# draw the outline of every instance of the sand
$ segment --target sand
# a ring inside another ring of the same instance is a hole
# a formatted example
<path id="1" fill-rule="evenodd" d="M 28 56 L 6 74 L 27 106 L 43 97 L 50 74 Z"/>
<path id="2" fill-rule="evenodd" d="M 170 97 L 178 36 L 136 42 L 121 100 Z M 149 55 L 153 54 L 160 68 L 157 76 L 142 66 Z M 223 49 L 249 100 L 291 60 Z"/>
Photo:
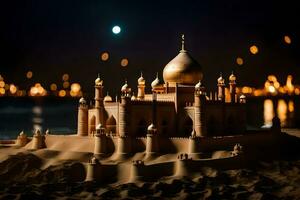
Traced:
<path id="1" fill-rule="evenodd" d="M 167 154 L 145 162 L 146 165 L 166 176 L 158 177 L 154 177 L 146 179 L 140 178 L 130 179 L 130 172 L 133 160 L 144 158 L 144 153 L 139 153 L 129 158 L 122 161 L 117 161 L 110 158 L 105 158 L 101 160 L 102 165 L 108 168 L 106 181 L 94 182 L 85 182 L 86 174 L 87 164 L 92 155 L 90 152 L 70 151 L 60 151 L 48 149 L 33 150 L 29 150 L 25 148 L 9 147 L 0 147 L 0 199 L 121 199 L 300 199 L 300 161 L 299 152 L 295 151 L 292 157 L 289 151 L 284 151 L 278 159 L 256 161 L 254 164 L 238 169 L 227 169 L 221 167 L 214 167 L 202 166 L 196 169 L 196 173 L 190 173 L 186 176 L 176 173 L 176 168 L 171 162 L 176 160 L 176 154 Z M 231 152 L 225 151 L 216 151 L 211 154 L 213 158 L 223 159 L 229 156 Z M 289 149 L 299 149 L 298 146 L 293 148 L 290 145 Z M 299 144 L 291 142 L 292 145 Z M 281 149 L 286 150 L 287 147 Z"/>

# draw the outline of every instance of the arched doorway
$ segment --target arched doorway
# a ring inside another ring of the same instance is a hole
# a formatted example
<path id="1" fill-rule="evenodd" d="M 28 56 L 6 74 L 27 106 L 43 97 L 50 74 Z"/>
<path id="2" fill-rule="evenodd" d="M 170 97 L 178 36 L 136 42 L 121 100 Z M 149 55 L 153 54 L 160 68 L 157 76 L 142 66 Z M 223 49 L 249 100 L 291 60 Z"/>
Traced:
<path id="1" fill-rule="evenodd" d="M 215 136 L 216 134 L 216 121 L 214 117 L 212 116 L 211 115 L 208 119 L 207 130 L 208 135 Z"/>
<path id="2" fill-rule="evenodd" d="M 114 117 L 113 116 L 112 114 L 106 121 L 106 128 L 108 133 L 110 133 L 115 134 L 116 132 L 116 121 Z"/>
<path id="3" fill-rule="evenodd" d="M 168 135 L 168 124 L 167 120 L 163 119 L 165 120 L 162 120 L 161 125 L 162 131 L 160 132 L 164 135 Z"/>
<path id="4" fill-rule="evenodd" d="M 234 118 L 231 114 L 227 119 L 226 128 L 226 134 L 233 134 L 235 129 L 234 122 Z"/>

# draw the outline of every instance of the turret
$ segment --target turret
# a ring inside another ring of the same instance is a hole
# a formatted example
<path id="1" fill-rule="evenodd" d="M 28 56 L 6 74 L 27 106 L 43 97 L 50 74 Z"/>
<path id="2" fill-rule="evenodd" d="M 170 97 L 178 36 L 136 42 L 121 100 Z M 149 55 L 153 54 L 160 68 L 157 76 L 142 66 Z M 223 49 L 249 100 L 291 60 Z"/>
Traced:
<path id="1" fill-rule="evenodd" d="M 78 114 L 77 135 L 80 136 L 84 136 L 88 135 L 88 107 L 86 103 L 86 101 L 82 96 L 79 101 Z"/>
<path id="2" fill-rule="evenodd" d="M 220 73 L 220 76 L 217 81 L 218 85 L 217 83 L 218 89 L 218 100 L 224 102 L 225 102 L 225 81 L 223 77 L 222 78 L 222 73 Z"/>
<path id="3" fill-rule="evenodd" d="M 188 152 L 189 156 L 194 159 L 196 158 L 200 158 L 201 154 L 200 150 L 199 149 L 199 144 L 197 144 L 201 142 L 199 140 L 200 138 L 196 136 L 196 134 L 195 130 L 193 130 L 190 137 L 189 136 Z"/>
<path id="4" fill-rule="evenodd" d="M 98 73 L 98 77 L 95 81 L 95 100 L 96 118 L 96 124 L 99 124 L 103 122 L 103 110 L 104 112 L 103 103 L 103 88 L 104 88 L 103 84 L 103 80 L 100 79 L 100 75 Z"/>
<path id="5" fill-rule="evenodd" d="M 229 82 L 230 90 L 229 88 L 230 92 L 230 101 L 231 103 L 235 103 L 236 101 L 236 77 L 233 72 L 232 73 L 229 77 Z"/>
<path id="6" fill-rule="evenodd" d="M 96 128 L 96 133 L 94 137 L 95 144 L 94 145 L 94 155 L 97 156 L 101 156 L 107 153 L 106 148 L 108 147 L 106 146 L 107 140 L 106 136 L 107 137 L 105 133 L 105 128 L 101 125 L 103 124 L 98 124 Z"/>
<path id="7" fill-rule="evenodd" d="M 206 103 L 205 89 L 201 82 L 200 81 L 195 85 L 194 104 L 194 129 L 196 133 L 196 136 L 206 136 L 205 118 L 204 107 L 205 101 Z"/>
<path id="8" fill-rule="evenodd" d="M 98 182 L 101 178 L 101 173 L 102 175 L 101 168 L 101 164 L 98 159 L 94 156 L 90 159 L 90 160 L 87 167 L 86 178 L 85 182 L 86 181 L 94 181 L 98 180 Z"/>
<path id="9" fill-rule="evenodd" d="M 21 131 L 18 137 L 17 138 L 16 142 L 16 146 L 22 147 L 26 145 L 28 141 L 28 139 L 25 133 L 23 132 L 25 131 Z"/>
<path id="10" fill-rule="evenodd" d="M 125 82 L 126 83 L 122 86 L 121 91 L 122 92 L 121 101 L 119 108 L 119 135 L 121 136 L 125 136 L 129 135 L 130 131 L 130 117 L 131 93 L 131 89 L 128 84 L 126 80 Z"/>
<path id="11" fill-rule="evenodd" d="M 138 90 L 137 99 L 140 100 L 144 99 L 145 95 L 145 80 L 143 76 L 142 71 L 141 74 L 138 80 Z"/>
<path id="12" fill-rule="evenodd" d="M 33 136 L 32 143 L 32 147 L 30 148 L 35 149 L 40 149 L 45 147 L 44 137 L 41 133 L 39 129 L 37 129 L 34 134 Z"/>
<path id="13" fill-rule="evenodd" d="M 158 153 L 158 145 L 157 130 L 154 124 L 152 122 L 152 124 L 148 126 L 147 130 L 147 134 L 146 149 L 146 158 L 149 158 L 154 155 Z"/>

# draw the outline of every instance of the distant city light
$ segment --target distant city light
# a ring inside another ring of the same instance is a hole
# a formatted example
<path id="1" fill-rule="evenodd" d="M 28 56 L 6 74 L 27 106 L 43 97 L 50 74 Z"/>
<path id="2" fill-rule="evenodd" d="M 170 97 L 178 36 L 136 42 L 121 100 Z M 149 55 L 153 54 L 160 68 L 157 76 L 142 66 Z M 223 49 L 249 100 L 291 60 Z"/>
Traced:
<path id="1" fill-rule="evenodd" d="M 102 61 L 107 61 L 109 58 L 109 54 L 107 52 L 103 52 L 105 53 L 102 53 L 101 58 Z"/>
<path id="2" fill-rule="evenodd" d="M 284 37 L 284 42 L 287 44 L 291 44 L 291 42 L 292 42 L 290 37 L 286 35 Z"/>
<path id="3" fill-rule="evenodd" d="M 50 86 L 50 88 L 52 91 L 56 91 L 57 89 L 57 85 L 54 83 L 53 82 Z"/>
<path id="4" fill-rule="evenodd" d="M 128 59 L 125 58 L 121 60 L 121 65 L 122 67 L 126 67 L 127 66 L 129 62 Z"/>
<path id="5" fill-rule="evenodd" d="M 31 79 L 33 75 L 33 72 L 32 71 L 28 71 L 26 74 L 26 77 L 29 79 Z"/>
<path id="6" fill-rule="evenodd" d="M 5 89 L 4 88 L 0 88 L 0 95 L 4 95 L 5 93 Z"/>
<path id="7" fill-rule="evenodd" d="M 252 45 L 249 50 L 250 50 L 251 53 L 254 54 L 254 55 L 258 53 L 258 47 L 256 45 Z"/>
<path id="8" fill-rule="evenodd" d="M 65 89 L 69 87 L 70 85 L 71 84 L 67 81 L 66 81 L 64 82 L 63 83 L 63 88 L 65 88 Z"/>
<path id="9" fill-rule="evenodd" d="M 241 64 L 242 66 L 244 62 L 242 58 L 241 57 L 237 57 L 236 59 L 236 63 L 241 66 Z"/>
<path id="10" fill-rule="evenodd" d="M 81 88 L 80 84 L 78 83 L 73 83 L 71 86 L 71 91 L 75 93 L 76 93 L 80 92 Z"/>
<path id="11" fill-rule="evenodd" d="M 0 86 L 2 89 L 5 85 L 5 83 L 2 79 L 0 82 Z"/>
<path id="12" fill-rule="evenodd" d="M 11 84 L 9 89 L 11 94 L 15 94 L 17 91 L 17 87 L 13 84 Z"/>
<path id="13" fill-rule="evenodd" d="M 69 74 L 65 73 L 67 74 L 63 74 L 62 79 L 64 81 L 68 81 L 69 79 Z"/>
<path id="14" fill-rule="evenodd" d="M 112 29 L 112 32 L 115 34 L 119 34 L 121 32 L 121 28 L 120 27 L 116 25 L 116 27 L 115 25 Z"/>
<path id="15" fill-rule="evenodd" d="M 65 97 L 66 95 L 66 91 L 64 90 L 60 90 L 58 94 L 60 98 L 61 97 Z"/>

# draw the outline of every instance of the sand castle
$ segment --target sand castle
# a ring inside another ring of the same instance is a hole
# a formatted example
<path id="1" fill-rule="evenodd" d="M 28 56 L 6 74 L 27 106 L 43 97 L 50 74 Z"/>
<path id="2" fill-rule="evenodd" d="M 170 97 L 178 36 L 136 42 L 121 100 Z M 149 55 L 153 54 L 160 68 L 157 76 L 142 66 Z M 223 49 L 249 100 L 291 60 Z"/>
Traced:
<path id="1" fill-rule="evenodd" d="M 141 74 L 137 81 L 137 96 L 133 95 L 133 90 L 126 81 L 121 88 L 121 100 L 115 99 L 108 95 L 104 96 L 104 82 L 99 75 L 95 82 L 95 105 L 88 105 L 84 98 L 79 99 L 77 134 L 62 136 L 53 134 L 48 131 L 46 135 L 41 135 L 40 131 L 36 131 L 32 139 L 21 133 L 17 140 L 17 145 L 30 149 L 39 149 L 44 148 L 57 151 L 66 152 L 66 151 L 93 154 L 92 158 L 86 163 L 86 181 L 105 180 L 110 176 L 112 167 L 130 161 L 128 180 L 133 181 L 166 175 L 185 176 L 196 171 L 200 166 L 226 167 L 233 164 L 238 165 L 242 160 L 243 146 L 250 147 L 254 145 L 261 146 L 273 140 L 274 134 L 280 132 L 280 121 L 274 119 L 272 129 L 260 131 L 246 131 L 246 113 L 245 109 L 246 99 L 245 95 L 236 95 L 236 77 L 233 72 L 229 77 L 229 88 L 225 84 L 225 80 L 221 74 L 217 81 L 217 93 L 207 92 L 202 82 L 203 76 L 201 67 L 185 48 L 184 41 L 184 36 L 182 36 L 182 47 L 177 56 L 167 64 L 163 70 L 163 82 L 157 74 L 151 85 L 151 93 L 146 93 L 146 81 Z M 220 156 L 211 152 L 228 150 L 228 154 Z M 168 159 L 165 155 L 172 155 Z"/>

